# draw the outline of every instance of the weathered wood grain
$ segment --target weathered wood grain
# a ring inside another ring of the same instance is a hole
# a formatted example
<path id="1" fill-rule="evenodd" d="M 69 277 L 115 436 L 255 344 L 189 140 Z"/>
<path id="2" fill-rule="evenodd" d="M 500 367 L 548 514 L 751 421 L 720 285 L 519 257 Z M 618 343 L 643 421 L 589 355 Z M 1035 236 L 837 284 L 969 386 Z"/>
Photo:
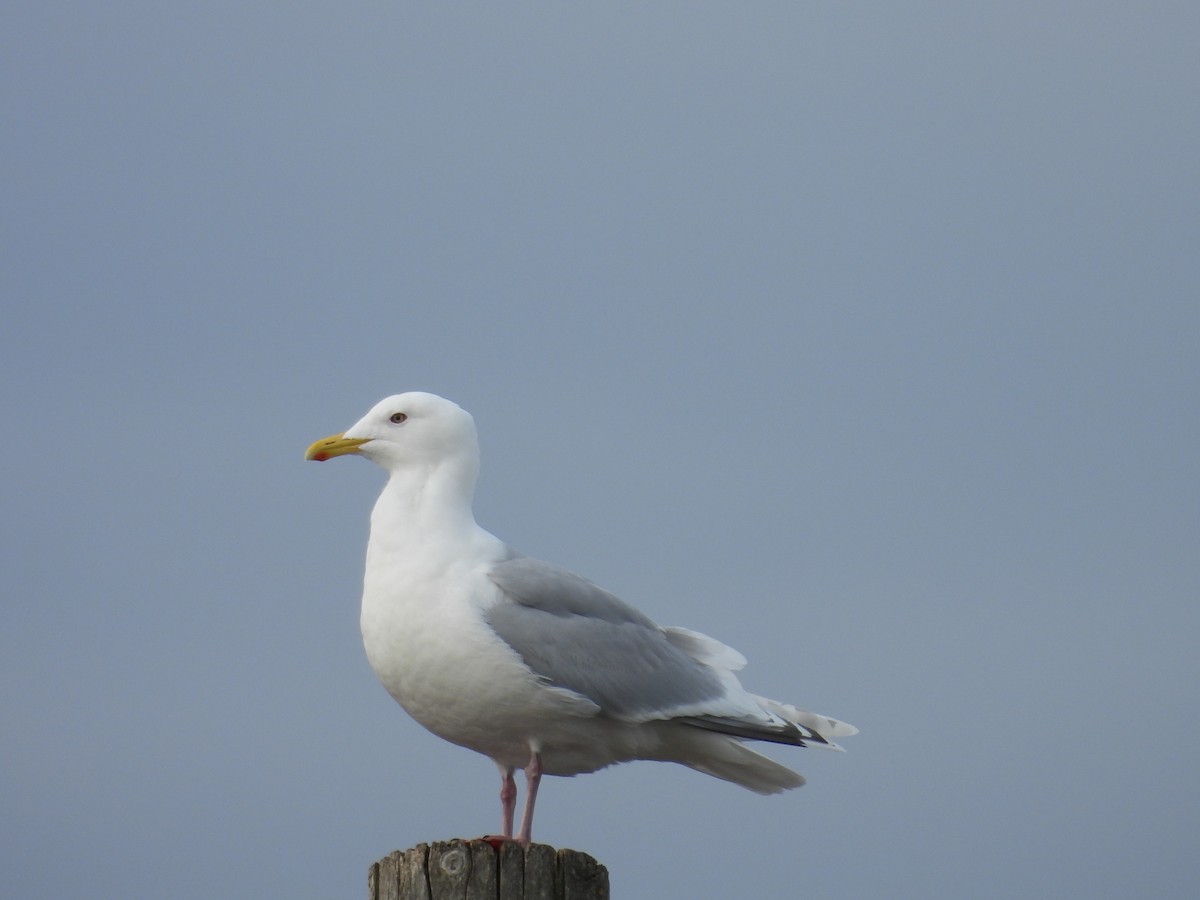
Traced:
<path id="1" fill-rule="evenodd" d="M 557 858 L 554 848 L 547 845 L 533 844 L 526 848 L 524 877 L 525 881 L 523 900 L 557 900 L 556 896 L 555 873 Z"/>
<path id="2" fill-rule="evenodd" d="M 609 900 L 608 870 L 593 858 L 577 851 L 535 844 L 525 848 L 512 842 L 504 842 L 497 847 L 485 841 L 452 840 L 418 845 L 405 851 L 395 851 L 372 865 L 368 874 L 369 900 Z"/>
<path id="3" fill-rule="evenodd" d="M 499 897 L 516 897 L 525 898 L 525 866 L 526 854 L 524 848 L 514 842 L 504 842 L 499 849 Z"/>
<path id="4" fill-rule="evenodd" d="M 609 900 L 609 881 L 607 869 L 591 856 L 566 849 L 560 849 L 557 854 L 558 878 L 561 884 L 561 892 L 555 900 Z"/>

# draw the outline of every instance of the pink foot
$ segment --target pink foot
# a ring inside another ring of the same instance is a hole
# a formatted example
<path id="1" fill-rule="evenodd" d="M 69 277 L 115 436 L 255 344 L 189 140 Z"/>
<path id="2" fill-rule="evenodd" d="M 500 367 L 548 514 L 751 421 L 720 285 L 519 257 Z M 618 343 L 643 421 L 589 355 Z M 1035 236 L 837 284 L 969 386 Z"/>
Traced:
<path id="1" fill-rule="evenodd" d="M 515 838 L 498 835 L 485 835 L 477 839 L 490 845 L 495 850 L 499 850 L 502 845 L 508 843 L 515 843 Z"/>

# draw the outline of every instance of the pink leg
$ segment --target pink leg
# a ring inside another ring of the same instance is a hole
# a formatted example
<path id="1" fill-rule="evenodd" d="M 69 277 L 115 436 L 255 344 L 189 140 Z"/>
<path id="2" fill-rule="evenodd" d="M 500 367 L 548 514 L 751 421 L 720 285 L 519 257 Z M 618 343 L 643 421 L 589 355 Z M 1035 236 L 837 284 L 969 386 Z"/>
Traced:
<path id="1" fill-rule="evenodd" d="M 502 785 L 500 793 L 500 798 L 502 806 L 502 834 L 505 839 L 512 839 L 513 833 L 514 819 L 517 791 L 513 775 L 514 769 L 510 766 L 502 768 Z"/>
<path id="2" fill-rule="evenodd" d="M 531 756 L 530 762 L 525 769 L 527 784 L 526 796 L 520 832 L 517 838 L 518 843 L 527 847 L 531 842 L 532 822 L 538 789 L 542 773 L 542 766 L 540 754 L 535 751 Z"/>

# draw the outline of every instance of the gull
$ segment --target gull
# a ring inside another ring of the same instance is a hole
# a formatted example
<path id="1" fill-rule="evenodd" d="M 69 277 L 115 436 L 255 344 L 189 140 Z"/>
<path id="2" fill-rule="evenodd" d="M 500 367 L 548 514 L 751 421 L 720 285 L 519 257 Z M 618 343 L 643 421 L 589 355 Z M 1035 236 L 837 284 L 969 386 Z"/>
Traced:
<path id="1" fill-rule="evenodd" d="M 851 725 L 747 692 L 734 674 L 747 664 L 740 652 L 686 627 L 662 627 L 622 600 L 573 572 L 519 553 L 476 523 L 471 506 L 481 458 L 473 417 L 455 403 L 430 393 L 408 392 L 383 399 L 347 431 L 312 443 L 305 459 L 321 461 L 353 453 L 384 468 L 389 478 L 371 513 L 360 621 L 366 656 L 381 684 L 415 720 L 438 737 L 490 757 L 500 770 L 502 838 L 512 840 L 517 794 L 513 772 L 523 769 L 527 788 L 517 842 L 529 845 L 537 795 L 542 775 L 574 776 L 635 759 L 674 762 L 766 795 L 802 786 L 803 776 L 745 746 L 746 740 L 839 749 L 832 739 L 857 733 Z"/>

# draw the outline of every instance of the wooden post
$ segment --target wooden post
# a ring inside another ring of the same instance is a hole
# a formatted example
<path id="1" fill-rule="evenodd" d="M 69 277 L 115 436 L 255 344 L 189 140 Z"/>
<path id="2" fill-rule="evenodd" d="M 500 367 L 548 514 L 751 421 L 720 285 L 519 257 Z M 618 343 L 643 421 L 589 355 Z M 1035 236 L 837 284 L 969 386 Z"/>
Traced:
<path id="1" fill-rule="evenodd" d="M 569 849 L 556 850 L 548 845 L 532 844 L 527 849 L 511 841 L 495 846 L 482 840 L 453 840 L 420 845 L 405 851 L 396 851 L 372 865 L 368 875 L 369 900 L 610 900 L 607 869 L 589 855 Z"/>

